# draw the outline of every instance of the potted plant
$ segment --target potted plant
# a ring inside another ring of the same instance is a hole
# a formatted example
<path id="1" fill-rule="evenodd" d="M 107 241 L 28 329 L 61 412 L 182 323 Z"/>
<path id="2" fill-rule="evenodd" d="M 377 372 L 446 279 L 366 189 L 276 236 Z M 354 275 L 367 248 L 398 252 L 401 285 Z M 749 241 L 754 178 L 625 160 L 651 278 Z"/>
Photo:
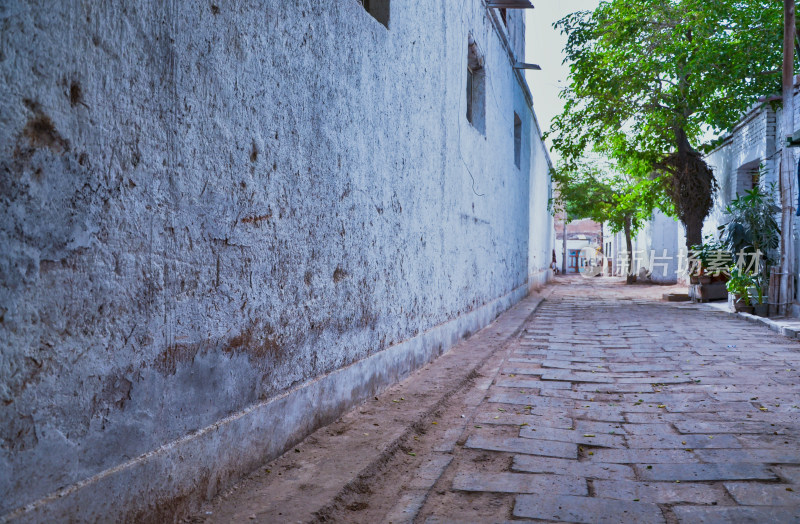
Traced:
<path id="1" fill-rule="evenodd" d="M 714 281 L 727 282 L 727 276 L 723 270 L 731 263 L 730 257 L 724 245 L 716 240 L 712 235 L 706 235 L 704 244 L 692 246 L 692 254 L 696 262 L 690 273 L 690 282 L 694 284 L 698 284 L 708 285 Z"/>
<path id="2" fill-rule="evenodd" d="M 780 230 L 775 217 L 781 210 L 776 204 L 776 188 L 774 183 L 763 190 L 758 186 L 733 200 L 727 207 L 725 211 L 729 221 L 718 228 L 721 234 L 722 243 L 737 262 L 738 268 L 743 269 L 749 259 L 754 281 L 755 293 L 760 312 L 768 309 L 768 305 L 764 305 L 764 291 L 769 281 L 768 268 L 776 265 L 777 251 L 780 240 Z"/>
<path id="3" fill-rule="evenodd" d="M 754 309 L 754 314 L 761 317 L 768 317 L 769 305 L 764 302 L 764 288 L 760 278 L 754 277 L 753 279 L 755 286 L 751 289 L 755 292 L 753 297 L 751 297 L 751 303 Z"/>
<path id="4" fill-rule="evenodd" d="M 737 266 L 733 266 L 730 270 L 730 277 L 726 284 L 726 288 L 733 296 L 734 310 L 739 312 L 754 313 L 754 308 L 751 304 L 749 292 L 750 288 L 756 283 L 751 275 Z"/>

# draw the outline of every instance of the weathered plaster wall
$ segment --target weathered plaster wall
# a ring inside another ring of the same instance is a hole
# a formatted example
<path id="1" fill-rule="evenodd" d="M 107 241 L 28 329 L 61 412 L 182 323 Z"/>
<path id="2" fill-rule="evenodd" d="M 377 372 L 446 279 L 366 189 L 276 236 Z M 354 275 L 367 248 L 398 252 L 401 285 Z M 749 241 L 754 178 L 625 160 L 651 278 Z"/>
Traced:
<path id="1" fill-rule="evenodd" d="M 712 168 L 720 188 L 715 198 L 714 209 L 704 225 L 704 235 L 717 234 L 717 227 L 727 222 L 725 209 L 736 196 L 744 194 L 743 179 L 750 169 L 760 169 L 760 184 L 763 190 L 775 183 L 775 191 L 776 202 L 779 198 L 778 192 L 782 154 L 785 137 L 797 130 L 783 131 L 783 111 L 781 105 L 772 106 L 781 99 L 756 104 L 751 110 L 724 140 L 720 146 L 706 157 L 706 161 Z M 795 274 L 800 266 L 800 220 L 795 216 L 793 228 L 795 252 L 794 257 Z M 795 114 L 794 119 L 796 127 L 800 128 L 800 94 L 796 85 L 794 94 Z M 797 149 L 792 149 L 792 173 L 796 171 L 798 155 Z M 793 316 L 800 316 L 800 306 L 795 302 Z"/>
<path id="2" fill-rule="evenodd" d="M 541 212 L 548 209 L 550 200 L 552 196 L 552 184 L 549 174 L 551 166 L 549 155 L 544 144 L 539 137 L 538 123 L 534 122 L 534 128 L 530 134 L 532 156 L 530 171 L 530 198 L 529 202 L 530 218 L 530 226 L 528 260 L 528 281 L 530 289 L 538 289 L 545 285 L 552 277 L 552 273 L 549 267 L 551 262 L 555 235 L 554 226 L 554 217 L 548 212 Z"/>
<path id="3" fill-rule="evenodd" d="M 725 222 L 725 209 L 736 196 L 744 193 L 743 181 L 745 176 L 742 172 L 761 167 L 763 177 L 762 184 L 777 183 L 778 177 L 780 148 L 776 147 L 777 115 L 768 104 L 756 108 L 747 115 L 717 149 L 706 157 L 706 162 L 712 167 L 720 190 L 715 197 L 714 206 L 704 225 L 704 235 L 717 234 L 717 226 Z"/>
<path id="4" fill-rule="evenodd" d="M 541 275 L 547 264 L 547 210 L 541 204 L 548 184 L 546 155 L 523 91 L 512 72 L 507 52 L 479 0 L 463 6 L 435 0 L 393 3 L 388 31 L 353 0 L 330 2 L 264 0 L 256 3 L 189 1 L 38 2 L 31 0 L 0 6 L 0 274 L 0 512 L 27 520 L 51 520 L 68 514 L 101 519 L 110 516 L 175 515 L 358 402 L 432 358 L 524 296 L 531 275 Z M 467 33 L 472 33 L 487 58 L 486 135 L 466 122 Z M 513 112 L 523 117 L 525 146 L 520 169 L 514 165 Z"/>

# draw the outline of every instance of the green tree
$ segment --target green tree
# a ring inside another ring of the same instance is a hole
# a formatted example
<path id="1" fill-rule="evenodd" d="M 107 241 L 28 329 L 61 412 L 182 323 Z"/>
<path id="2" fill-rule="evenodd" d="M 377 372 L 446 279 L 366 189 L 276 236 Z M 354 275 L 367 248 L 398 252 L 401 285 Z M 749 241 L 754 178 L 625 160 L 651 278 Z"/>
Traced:
<path id="1" fill-rule="evenodd" d="M 614 234 L 622 230 L 625 235 L 627 252 L 632 253 L 632 239 L 650 218 L 657 207 L 668 207 L 668 203 L 663 201 L 663 194 L 659 189 L 657 179 L 639 178 L 620 169 L 629 166 L 603 167 L 596 162 L 584 161 L 576 163 L 560 163 L 558 169 L 553 170 L 552 177 L 558 189 L 550 206 L 554 214 L 564 212 L 569 219 L 580 218 L 588 218 L 599 223 L 607 223 Z M 632 257 L 628 257 L 627 284 L 633 283 L 635 279 L 631 270 Z"/>
<path id="2" fill-rule="evenodd" d="M 777 92 L 780 86 L 782 12 L 780 3 L 769 0 L 610 0 L 602 2 L 594 12 L 575 12 L 555 24 L 568 36 L 565 61 L 571 63 L 570 85 L 564 90 L 565 108 L 552 125 L 553 144 L 568 165 L 575 166 L 587 151 L 602 151 L 621 161 L 638 166 L 642 174 L 659 173 L 660 188 L 671 200 L 671 211 L 686 226 L 687 246 L 702 244 L 702 224 L 712 206 L 716 182 L 700 151 L 710 145 L 701 143 L 705 136 L 731 128 L 761 95 Z"/>

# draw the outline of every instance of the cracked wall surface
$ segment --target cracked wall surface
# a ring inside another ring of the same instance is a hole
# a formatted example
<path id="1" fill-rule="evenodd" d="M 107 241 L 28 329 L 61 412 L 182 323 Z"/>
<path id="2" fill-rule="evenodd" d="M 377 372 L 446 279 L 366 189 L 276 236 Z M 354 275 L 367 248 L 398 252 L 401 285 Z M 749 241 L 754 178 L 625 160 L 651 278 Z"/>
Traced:
<path id="1" fill-rule="evenodd" d="M 257 405 L 302 389 L 308 382 L 367 359 L 468 315 L 546 276 L 553 224 L 545 209 L 549 162 L 532 113 L 495 26 L 481 2 L 393 1 L 388 30 L 353 0 L 320 3 L 309 0 L 244 2 L 169 1 L 51 2 L 25 0 L 0 7 L 0 227 L 0 516 L 48 500 L 47 496 L 130 463 Z M 213 463 L 213 457 L 194 456 L 198 478 L 180 485 L 155 481 L 139 516 L 191 491 L 210 497 L 218 487 L 340 413 L 346 402 L 302 413 L 305 419 L 267 450 L 247 449 L 239 463 Z M 486 135 L 476 132 L 465 117 L 466 40 L 471 32 L 486 56 Z M 386 384 L 352 377 L 342 387 L 351 405 Z M 514 163 L 513 113 L 523 116 L 524 146 L 520 169 Z M 507 31 L 521 31 L 522 15 L 514 12 Z M 452 333 L 433 343 L 445 350 Z"/>

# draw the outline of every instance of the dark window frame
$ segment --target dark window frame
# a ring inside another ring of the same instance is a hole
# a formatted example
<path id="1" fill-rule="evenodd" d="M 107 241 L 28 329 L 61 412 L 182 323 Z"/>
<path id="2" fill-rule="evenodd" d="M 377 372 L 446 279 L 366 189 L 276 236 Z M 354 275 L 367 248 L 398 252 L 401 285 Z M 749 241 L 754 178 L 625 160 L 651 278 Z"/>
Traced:
<path id="1" fill-rule="evenodd" d="M 523 132 L 522 125 L 522 121 L 519 115 L 514 111 L 514 161 L 517 168 L 521 170 L 522 142 L 522 136 Z"/>
<path id="2" fill-rule="evenodd" d="M 361 0 L 361 4 L 368 13 L 386 28 L 389 29 L 391 9 L 391 0 Z"/>

